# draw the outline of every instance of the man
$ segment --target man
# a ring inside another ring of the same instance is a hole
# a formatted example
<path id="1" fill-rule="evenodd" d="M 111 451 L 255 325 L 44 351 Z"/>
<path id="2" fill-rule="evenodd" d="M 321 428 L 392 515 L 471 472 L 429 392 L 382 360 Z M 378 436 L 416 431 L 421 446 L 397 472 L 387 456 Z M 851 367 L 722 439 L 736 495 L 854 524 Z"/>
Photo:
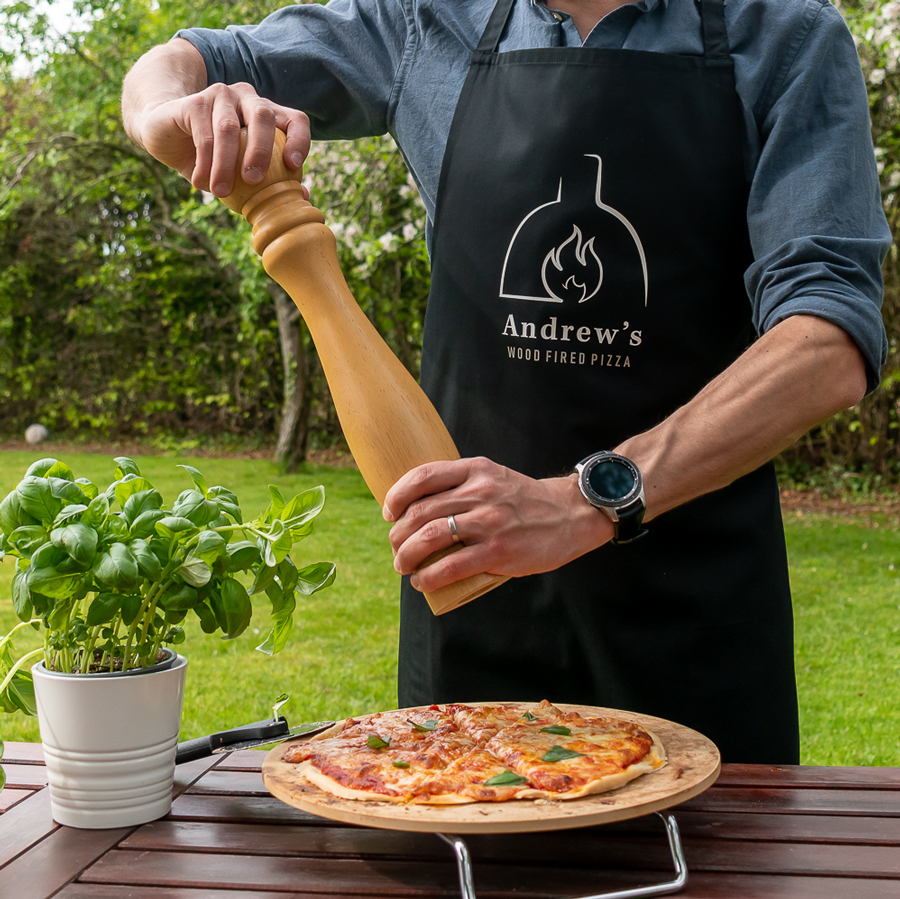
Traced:
<path id="1" fill-rule="evenodd" d="M 404 576 L 399 677 L 400 705 L 484 699 L 542 699 L 617 707 L 673 718 L 714 738 L 727 761 L 789 763 L 799 761 L 790 600 L 777 490 L 769 460 L 812 426 L 875 388 L 886 345 L 880 314 L 880 264 L 890 240 L 879 201 L 863 84 L 853 43 L 837 12 L 822 0 L 642 0 L 562 0 L 546 5 L 535 0 L 333 0 L 332 4 L 285 9 L 255 28 L 187 32 L 141 59 L 126 81 L 122 111 L 131 138 L 200 187 L 227 196 L 235 177 L 239 127 L 249 128 L 241 176 L 257 182 L 266 170 L 275 126 L 286 131 L 285 162 L 299 169 L 313 138 L 347 137 L 392 131 L 428 206 L 433 281 L 426 322 L 421 379 L 459 446 L 463 460 L 423 466 L 402 477 L 385 498 L 396 567 Z M 435 619 L 418 594 L 480 571 L 514 575 L 504 586 L 454 612 Z M 425 557 L 458 541 L 464 548 L 419 571 Z"/>

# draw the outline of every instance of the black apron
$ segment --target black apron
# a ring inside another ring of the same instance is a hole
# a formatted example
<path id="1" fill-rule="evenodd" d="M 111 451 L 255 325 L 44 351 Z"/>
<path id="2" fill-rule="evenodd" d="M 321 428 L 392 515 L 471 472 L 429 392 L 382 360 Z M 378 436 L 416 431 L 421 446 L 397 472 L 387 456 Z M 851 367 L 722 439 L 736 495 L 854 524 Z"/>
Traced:
<path id="1" fill-rule="evenodd" d="M 514 0 L 499 0 L 476 51 L 457 107 L 443 163 L 435 221 L 432 287 L 426 317 L 421 380 L 464 456 L 482 455 L 536 478 L 564 474 L 589 453 L 609 448 L 665 419 L 733 361 L 755 337 L 742 275 L 752 259 L 746 223 L 748 190 L 742 152 L 742 122 L 725 29 L 723 0 L 701 0 L 704 56 L 559 47 L 497 53 Z M 717 742 L 727 762 L 798 763 L 799 755 L 791 603 L 775 472 L 769 464 L 724 489 L 697 499 L 650 522 L 648 536 L 631 545 L 602 547 L 551 573 L 519 578 L 447 615 L 434 618 L 422 596 L 405 583 L 401 603 L 399 698 L 401 706 L 472 700 L 542 700 L 591 704 L 657 715 L 695 728 Z"/>

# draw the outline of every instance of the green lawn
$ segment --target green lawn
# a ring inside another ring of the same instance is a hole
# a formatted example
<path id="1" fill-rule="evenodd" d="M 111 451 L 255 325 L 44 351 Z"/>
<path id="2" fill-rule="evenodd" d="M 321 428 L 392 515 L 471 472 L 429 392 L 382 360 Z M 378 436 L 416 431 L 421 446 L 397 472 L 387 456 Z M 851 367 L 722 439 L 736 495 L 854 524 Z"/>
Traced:
<path id="1" fill-rule="evenodd" d="M 182 736 L 188 738 L 268 716 L 272 701 L 283 691 L 292 696 L 284 714 L 295 723 L 378 710 L 396 706 L 397 578 L 392 568 L 384 521 L 356 470 L 309 466 L 296 475 L 280 476 L 272 463 L 256 460 L 182 459 L 171 456 L 136 457 L 142 471 L 169 500 L 191 485 L 189 475 L 175 466 L 181 461 L 201 469 L 210 485 L 220 483 L 235 490 L 246 513 L 254 514 L 268 504 L 267 484 L 277 484 L 286 497 L 320 483 L 326 488 L 326 506 L 312 535 L 295 549 L 294 560 L 301 564 L 324 559 L 338 564 L 336 585 L 299 603 L 294 639 L 280 655 L 270 658 L 253 651 L 268 626 L 264 599 L 258 606 L 260 614 L 241 638 L 228 642 L 204 635 L 192 624 L 184 647 L 190 662 Z M 900 766 L 900 545 L 896 523 L 853 516 L 785 514 L 795 604 L 797 660 L 804 764 Z M 112 474 L 113 462 L 106 456 L 70 453 L 60 455 L 77 473 L 105 483 Z M 12 489 L 36 455 L 32 453 L 0 451 L 0 498 Z M 9 741 L 39 739 L 36 721 L 19 715 L 0 717 L 0 734 Z M 16 623 L 9 596 L 12 565 L 0 563 L 0 635 Z M 17 644 L 21 650 L 29 645 L 28 637 Z"/>

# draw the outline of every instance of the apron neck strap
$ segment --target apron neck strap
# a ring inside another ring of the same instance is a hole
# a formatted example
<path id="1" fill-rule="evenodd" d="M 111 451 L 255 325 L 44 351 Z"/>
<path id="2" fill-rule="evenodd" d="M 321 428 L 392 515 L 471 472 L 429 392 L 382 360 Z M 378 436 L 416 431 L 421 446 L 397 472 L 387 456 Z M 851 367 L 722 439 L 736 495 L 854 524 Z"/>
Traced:
<path id="1" fill-rule="evenodd" d="M 497 53 L 500 39 L 505 29 L 515 0 L 497 0 L 489 20 L 477 48 L 476 53 Z"/>
<path id="2" fill-rule="evenodd" d="M 728 0 L 697 0 L 700 9 L 704 50 L 704 56 L 709 57 L 729 57 L 730 53 L 725 23 L 725 5 Z"/>
<path id="3" fill-rule="evenodd" d="M 729 57 L 730 53 L 725 23 L 725 5 L 728 0 L 696 0 L 700 10 L 705 57 Z M 476 53 L 497 53 L 500 40 L 508 22 L 515 0 L 497 0 L 478 45 Z"/>

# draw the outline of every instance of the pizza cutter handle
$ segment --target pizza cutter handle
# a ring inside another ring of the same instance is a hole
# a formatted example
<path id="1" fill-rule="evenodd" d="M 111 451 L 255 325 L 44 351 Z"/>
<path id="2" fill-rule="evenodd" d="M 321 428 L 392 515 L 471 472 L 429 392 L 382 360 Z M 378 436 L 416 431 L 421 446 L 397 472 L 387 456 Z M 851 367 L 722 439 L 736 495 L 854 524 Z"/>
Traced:
<path id="1" fill-rule="evenodd" d="M 684 888 L 687 882 L 687 869 L 679 831 L 674 815 L 669 810 L 655 812 L 662 820 L 665 826 L 676 875 L 674 879 L 659 884 L 592 895 L 581 899 L 635 899 L 663 895 L 678 892 Z M 453 848 L 457 859 L 460 887 L 462 899 L 477 899 L 474 888 L 471 859 L 468 848 L 462 838 L 457 835 L 438 833 L 438 835 Z"/>

